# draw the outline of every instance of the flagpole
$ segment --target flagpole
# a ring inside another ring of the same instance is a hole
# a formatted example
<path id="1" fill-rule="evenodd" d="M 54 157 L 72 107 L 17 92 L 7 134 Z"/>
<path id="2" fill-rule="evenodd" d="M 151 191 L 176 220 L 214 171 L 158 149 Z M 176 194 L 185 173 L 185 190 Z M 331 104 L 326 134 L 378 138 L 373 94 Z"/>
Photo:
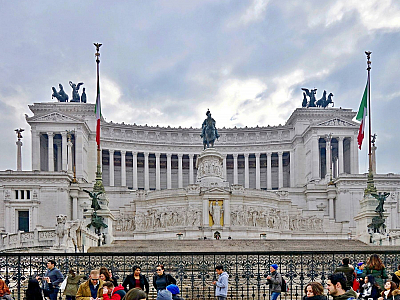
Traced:
<path id="1" fill-rule="evenodd" d="M 365 51 L 365 53 L 367 57 L 367 61 L 368 81 L 368 111 L 369 129 L 368 133 L 369 139 L 368 138 L 369 143 L 368 154 L 369 161 L 368 176 L 366 192 L 369 193 L 376 193 L 376 188 L 374 184 L 374 181 L 372 169 L 372 144 L 371 140 L 372 136 L 371 115 L 371 101 L 370 76 L 371 64 L 370 57 L 372 52 L 370 51 Z"/>
<path id="2" fill-rule="evenodd" d="M 101 163 L 101 154 L 100 143 L 100 139 L 97 140 L 97 136 L 101 135 L 97 131 L 101 129 L 96 125 L 96 132 L 97 152 L 97 163 L 96 178 L 96 182 L 94 187 L 94 191 L 101 192 L 99 191 L 105 192 L 104 187 L 102 182 Z M 100 59 L 100 55 L 99 51 L 100 47 L 102 44 L 97 43 L 93 43 L 96 48 L 96 53 L 95 53 L 97 68 L 97 88 L 96 105 L 96 109 L 100 111 L 100 116 L 101 118 L 101 107 L 97 107 L 100 94 L 99 70 Z"/>

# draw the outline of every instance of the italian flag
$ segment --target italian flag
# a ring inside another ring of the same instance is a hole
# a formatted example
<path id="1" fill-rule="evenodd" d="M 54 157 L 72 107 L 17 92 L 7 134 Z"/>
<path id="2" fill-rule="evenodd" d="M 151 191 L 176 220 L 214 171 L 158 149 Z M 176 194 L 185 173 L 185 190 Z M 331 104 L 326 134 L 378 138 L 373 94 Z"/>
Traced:
<path id="1" fill-rule="evenodd" d="M 367 80 L 367 82 L 363 96 L 356 118 L 356 120 L 361 121 L 361 123 L 359 128 L 358 139 L 357 137 L 359 149 L 361 149 L 362 144 L 364 137 L 364 130 L 366 121 L 367 111 L 367 104 L 368 86 L 369 82 Z"/>
<path id="2" fill-rule="evenodd" d="M 100 89 L 98 84 L 97 89 L 97 95 L 95 109 L 96 117 L 97 121 L 96 128 L 96 140 L 98 148 L 99 150 L 100 148 L 100 128 L 101 110 L 100 93 Z"/>

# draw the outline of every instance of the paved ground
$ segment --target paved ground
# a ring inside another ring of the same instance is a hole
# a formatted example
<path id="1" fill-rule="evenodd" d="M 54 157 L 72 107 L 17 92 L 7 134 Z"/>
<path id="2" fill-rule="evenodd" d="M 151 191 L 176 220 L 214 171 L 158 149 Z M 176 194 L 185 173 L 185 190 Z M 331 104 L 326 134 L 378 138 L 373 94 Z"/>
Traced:
<path id="1" fill-rule="evenodd" d="M 110 245 L 106 245 L 101 247 L 91 247 L 88 252 L 188 252 L 192 253 L 205 252 L 228 252 L 279 251 L 289 251 L 293 252 L 302 251 L 338 251 L 342 250 L 375 251 L 385 251 L 389 250 L 400 251 L 400 246 L 390 246 L 382 247 L 367 245 L 361 242 L 353 240 L 167 240 L 163 241 L 159 240 L 137 240 L 133 241 L 118 241 Z"/>

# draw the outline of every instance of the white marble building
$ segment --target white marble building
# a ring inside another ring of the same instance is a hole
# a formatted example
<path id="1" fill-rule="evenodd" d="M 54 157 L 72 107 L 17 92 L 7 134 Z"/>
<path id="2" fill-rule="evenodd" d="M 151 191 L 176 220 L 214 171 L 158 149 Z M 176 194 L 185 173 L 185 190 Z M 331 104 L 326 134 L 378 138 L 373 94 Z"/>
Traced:
<path id="1" fill-rule="evenodd" d="M 357 235 L 355 217 L 360 211 L 360 203 L 366 183 L 366 174 L 359 174 L 357 141 L 358 123 L 353 121 L 355 114 L 351 109 L 331 108 L 300 108 L 295 110 L 284 125 L 248 128 L 218 128 L 221 138 L 215 144 L 221 163 L 219 184 L 205 186 L 199 179 L 197 160 L 203 151 L 200 128 L 166 128 L 102 122 L 101 140 L 103 181 L 109 201 L 111 231 L 109 240 L 177 238 L 177 234 L 188 239 L 211 238 L 218 229 L 223 239 L 230 236 L 235 239 L 256 238 L 318 238 L 346 239 Z M 95 117 L 93 104 L 52 102 L 30 105 L 33 116 L 25 116 L 32 133 L 32 171 L 0 171 L 0 232 L 16 235 L 20 231 L 32 231 L 36 228 L 50 229 L 54 227 L 57 214 L 65 214 L 69 220 L 82 219 L 90 213 L 90 201 L 83 189 L 91 189 L 94 183 L 96 167 Z M 390 213 L 387 222 L 389 230 L 393 232 L 400 229 L 399 206 L 400 176 L 394 174 L 378 175 L 374 176 L 378 191 L 389 191 L 391 195 L 385 206 Z M 209 207 L 219 206 L 221 220 L 214 220 Z M 67 131 L 75 131 L 68 146 Z M 73 169 L 78 183 L 71 185 Z M 0 245 L 5 245 L 7 240 L 4 233 Z M 331 176 L 336 185 L 328 186 Z M 325 137 L 332 133 L 331 141 Z"/>

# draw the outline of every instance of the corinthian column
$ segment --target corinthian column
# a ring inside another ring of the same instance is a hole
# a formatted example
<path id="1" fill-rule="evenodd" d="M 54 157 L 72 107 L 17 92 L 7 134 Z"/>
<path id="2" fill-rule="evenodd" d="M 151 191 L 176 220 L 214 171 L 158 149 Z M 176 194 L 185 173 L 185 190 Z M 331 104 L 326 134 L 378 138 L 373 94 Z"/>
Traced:
<path id="1" fill-rule="evenodd" d="M 65 131 L 63 132 L 61 132 L 62 140 L 62 171 L 67 171 L 67 132 Z"/>
<path id="2" fill-rule="evenodd" d="M 256 163 L 256 189 L 260 189 L 260 153 L 255 153 Z"/>
<path id="3" fill-rule="evenodd" d="M 126 152 L 125 150 L 121 150 L 121 186 L 126 186 Z"/>
<path id="4" fill-rule="evenodd" d="M 137 170 L 137 152 L 132 152 L 133 160 L 133 190 L 137 190 L 138 188 Z"/>
<path id="5" fill-rule="evenodd" d="M 155 153 L 156 161 L 156 190 L 160 190 L 161 189 L 160 184 L 160 176 L 161 178 L 160 173 L 160 153 Z"/>
<path id="6" fill-rule="evenodd" d="M 109 150 L 109 172 L 110 186 L 114 186 L 114 150 Z"/>
<path id="7" fill-rule="evenodd" d="M 238 184 L 238 154 L 233 154 L 234 162 L 234 184 Z"/>
<path id="8" fill-rule="evenodd" d="M 192 184 L 194 183 L 194 175 L 193 160 L 194 156 L 193 154 L 189 154 L 189 183 Z"/>
<path id="9" fill-rule="evenodd" d="M 48 171 L 54 171 L 54 151 L 53 147 L 54 143 L 53 138 L 53 132 L 47 132 L 48 138 Z"/>
<path id="10" fill-rule="evenodd" d="M 268 152 L 266 153 L 267 157 L 267 190 L 272 190 L 272 157 L 272 153 L 270 152 Z"/>
<path id="11" fill-rule="evenodd" d="M 278 152 L 278 160 L 279 158 L 278 166 L 279 178 L 278 176 L 279 183 L 278 185 L 279 189 L 283 187 L 283 152 L 279 151 L 281 152 Z"/>
<path id="12" fill-rule="evenodd" d="M 249 188 L 249 154 L 247 153 L 244 154 L 245 160 L 245 188 Z"/>
<path id="13" fill-rule="evenodd" d="M 343 174 L 344 172 L 344 150 L 343 143 L 344 139 L 343 137 L 339 137 L 337 138 L 338 142 L 338 150 L 339 168 L 339 174 Z"/>
<path id="14" fill-rule="evenodd" d="M 178 188 L 183 188 L 183 171 L 182 160 L 183 156 L 182 154 L 178 154 Z"/>
<path id="15" fill-rule="evenodd" d="M 172 185 L 171 184 L 171 158 L 172 154 L 170 153 L 165 154 L 167 155 L 167 189 L 171 189 Z"/>
<path id="16" fill-rule="evenodd" d="M 149 153 L 147 152 L 145 152 L 144 155 L 145 160 L 144 161 L 145 184 L 145 190 L 149 190 Z"/>

